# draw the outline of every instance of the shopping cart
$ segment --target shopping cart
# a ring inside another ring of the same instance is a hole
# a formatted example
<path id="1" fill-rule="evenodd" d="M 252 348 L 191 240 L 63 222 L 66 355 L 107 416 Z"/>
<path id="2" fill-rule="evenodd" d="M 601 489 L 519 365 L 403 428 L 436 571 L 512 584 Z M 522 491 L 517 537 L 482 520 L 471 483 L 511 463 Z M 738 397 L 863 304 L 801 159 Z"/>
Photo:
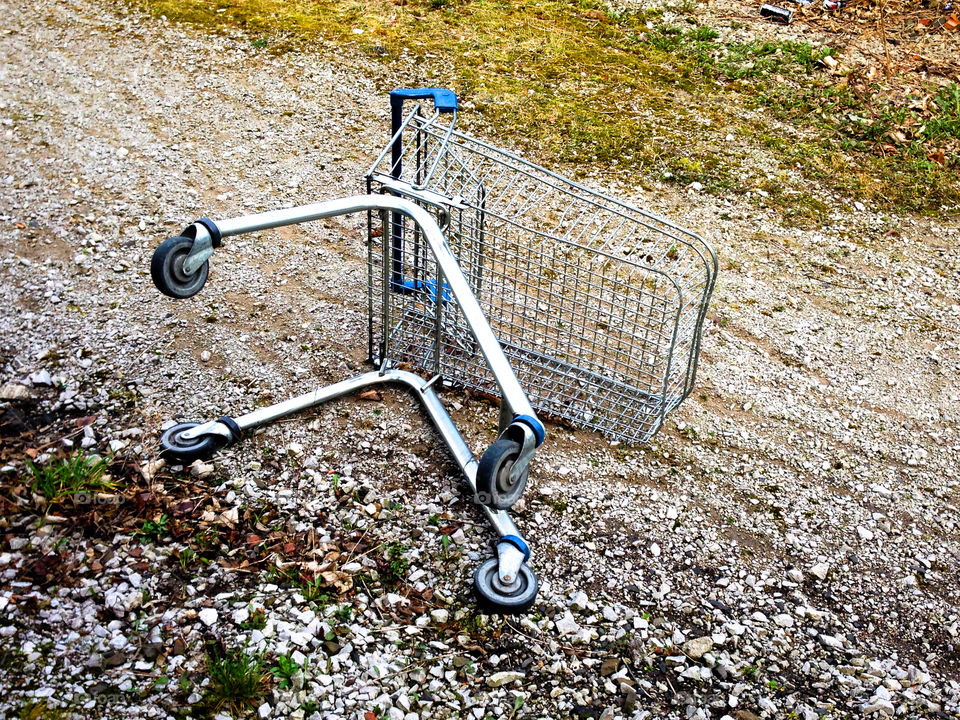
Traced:
<path id="1" fill-rule="evenodd" d="M 451 91 L 437 88 L 391 92 L 392 137 L 366 176 L 367 194 L 219 221 L 202 218 L 159 246 L 151 261 L 152 278 L 160 291 L 173 298 L 189 298 L 204 287 L 212 254 L 226 237 L 345 214 L 367 212 L 368 356 L 375 370 L 236 418 L 224 417 L 205 423 L 180 423 L 162 433 L 162 455 L 183 464 L 207 457 L 253 428 L 372 385 L 392 382 L 410 388 L 420 399 L 498 535 L 497 557 L 484 562 L 474 575 L 474 588 L 483 607 L 499 612 L 523 612 L 533 604 L 539 584 L 528 564 L 530 549 L 506 511 L 522 496 L 534 451 L 546 438 L 539 415 L 569 426 L 596 430 L 615 440 L 636 444 L 648 440 L 690 391 L 695 376 L 703 321 L 718 268 L 715 253 L 701 238 L 662 219 L 598 193 L 456 130 L 457 98 Z M 477 461 L 454 425 L 433 387 L 439 382 L 500 401 L 498 437 Z M 428 115 L 419 103 L 404 117 L 404 101 L 432 98 L 434 111 Z"/>

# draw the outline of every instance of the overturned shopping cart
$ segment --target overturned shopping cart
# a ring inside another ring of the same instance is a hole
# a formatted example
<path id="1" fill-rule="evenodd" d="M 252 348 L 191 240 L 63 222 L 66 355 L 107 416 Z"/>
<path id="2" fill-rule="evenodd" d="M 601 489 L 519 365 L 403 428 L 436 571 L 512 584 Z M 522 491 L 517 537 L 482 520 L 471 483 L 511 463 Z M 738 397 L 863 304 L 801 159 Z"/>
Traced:
<path id="1" fill-rule="evenodd" d="M 717 271 L 716 255 L 700 237 L 653 215 L 593 191 L 456 130 L 457 97 L 447 89 L 392 91 L 392 138 L 366 176 L 368 194 L 218 221 L 202 218 L 160 245 L 152 258 L 151 273 L 158 290 L 174 298 L 190 298 L 204 286 L 214 250 L 231 236 L 350 213 L 367 212 L 369 358 L 375 370 L 238 417 L 174 425 L 160 438 L 164 456 L 184 463 L 207 457 L 253 428 L 374 384 L 393 383 L 409 387 L 420 399 L 498 535 L 497 555 L 475 571 L 474 586 L 483 606 L 499 612 L 523 612 L 533 603 L 539 585 L 528 565 L 530 549 L 506 511 L 520 498 L 527 480 L 531 458 L 546 436 L 540 416 L 632 444 L 648 440 L 690 391 L 696 372 L 702 324 Z M 499 438 L 476 460 L 433 390 L 437 380 L 500 400 Z M 418 103 L 404 116 L 405 100 L 433 99 L 432 114 Z"/>

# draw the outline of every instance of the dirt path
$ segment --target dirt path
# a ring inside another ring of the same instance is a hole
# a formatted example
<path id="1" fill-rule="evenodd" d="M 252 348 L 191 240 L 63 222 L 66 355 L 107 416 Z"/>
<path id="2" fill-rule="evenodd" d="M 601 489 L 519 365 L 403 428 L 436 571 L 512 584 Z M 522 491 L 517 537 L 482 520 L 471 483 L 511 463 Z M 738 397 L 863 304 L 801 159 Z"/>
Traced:
<path id="1" fill-rule="evenodd" d="M 322 634 L 298 645 L 312 621 L 295 595 L 263 578 L 230 595 L 231 570 L 211 568 L 223 591 L 164 598 L 160 589 L 171 547 L 156 547 L 156 571 L 138 573 L 157 602 L 117 615 L 109 593 L 135 585 L 124 562 L 50 596 L 19 583 L 26 563 L 69 529 L 8 525 L 0 559 L 0 633 L 23 648 L 0 662 L 1 707 L 11 712 L 32 703 L 61 704 L 86 717 L 173 716 L 203 695 L 204 636 L 276 655 L 295 651 L 312 660 L 299 683 L 264 696 L 265 717 L 299 716 L 358 717 L 379 706 L 388 717 L 482 717 L 527 698 L 517 717 L 630 717 L 646 711 L 688 717 L 821 715 L 958 713 L 960 512 L 958 508 L 960 264 L 958 223 L 838 213 L 831 227 L 813 232 L 786 228 L 753 207 L 667 190 L 654 198 L 621 186 L 612 189 L 708 236 L 722 258 L 696 389 L 648 448 L 620 448 L 587 433 L 550 428 L 550 442 L 537 457 L 529 498 L 517 521 L 533 544 L 542 598 L 527 621 L 476 627 L 468 580 L 492 539 L 474 508 L 461 501 L 456 476 L 410 399 L 389 394 L 383 404 L 342 401 L 302 421 L 281 424 L 216 458 L 223 507 L 273 503 L 306 528 L 329 501 L 328 537 L 345 523 L 409 545 L 411 583 L 436 591 L 441 614 L 402 622 L 436 644 L 421 669 L 395 674 L 370 669 L 408 657 L 382 597 L 361 595 L 332 660 Z M 364 172 L 384 142 L 389 118 L 385 92 L 354 62 L 297 54 L 273 57 L 239 38 L 210 37 L 94 2 L 0 2 L 0 266 L 0 381 L 29 384 L 46 412 L 96 416 L 94 442 L 147 462 L 163 421 L 233 414 L 348 375 L 362 365 L 366 347 L 364 234 L 360 217 L 238 240 L 215 257 L 207 290 L 192 301 L 171 302 L 152 288 L 148 259 L 158 242 L 201 214 L 215 217 L 360 192 Z M 359 510 L 340 508 L 325 477 L 334 471 L 398 504 L 376 522 Z M 455 418 L 478 451 L 491 441 L 495 409 L 451 395 Z M 464 527 L 452 556 L 426 520 L 440 512 Z M 166 646 L 181 636 L 187 650 L 158 662 L 143 655 L 136 631 Z M 272 632 L 243 629 L 232 613 L 248 605 L 267 608 Z M 286 451 L 300 459 L 272 474 L 261 462 L 265 453 Z M 89 688 L 103 682 L 116 689 L 108 705 Z M 703 637 L 713 649 L 705 654 L 684 642 Z M 196 618 L 204 607 L 219 611 L 212 625 Z M 119 557 L 138 544 L 127 537 L 116 543 Z M 124 655 L 116 666 L 102 663 L 112 649 Z M 145 684 L 161 676 L 173 681 L 144 692 Z M 516 685 L 496 673 L 521 672 Z M 16 459 L 3 472 L 22 472 Z"/>

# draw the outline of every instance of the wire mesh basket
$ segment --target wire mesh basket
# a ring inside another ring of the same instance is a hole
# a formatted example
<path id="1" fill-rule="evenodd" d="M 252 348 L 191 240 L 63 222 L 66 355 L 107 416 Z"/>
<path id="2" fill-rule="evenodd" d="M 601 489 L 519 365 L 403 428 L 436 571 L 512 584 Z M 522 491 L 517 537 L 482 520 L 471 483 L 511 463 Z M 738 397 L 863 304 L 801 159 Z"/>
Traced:
<path id="1" fill-rule="evenodd" d="M 613 439 L 633 443 L 646 442 L 661 426 L 667 413 L 688 396 L 696 373 L 702 327 L 717 271 L 716 253 L 699 236 L 644 211 L 594 191 L 461 132 L 436 113 L 426 116 L 418 104 L 407 116 L 366 176 L 368 193 L 387 193 L 413 200 L 433 213 L 533 407 L 543 416 L 573 427 L 594 429 Z M 369 354 L 373 362 L 405 363 L 477 393 L 496 396 L 497 385 L 417 226 L 399 214 L 368 214 Z"/>

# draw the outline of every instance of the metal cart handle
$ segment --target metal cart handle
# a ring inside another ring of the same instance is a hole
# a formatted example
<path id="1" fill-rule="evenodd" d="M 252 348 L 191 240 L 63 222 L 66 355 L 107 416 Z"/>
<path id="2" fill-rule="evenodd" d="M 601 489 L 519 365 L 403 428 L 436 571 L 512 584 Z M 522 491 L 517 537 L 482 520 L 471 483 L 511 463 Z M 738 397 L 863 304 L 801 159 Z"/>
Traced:
<path id="1" fill-rule="evenodd" d="M 458 100 L 456 94 L 451 90 L 444 88 L 423 88 L 411 89 L 395 89 L 390 92 L 391 118 L 391 137 L 393 137 L 392 154 L 393 177 L 399 178 L 401 173 L 400 166 L 402 155 L 402 142 L 399 132 L 403 124 L 403 105 L 406 100 L 412 100 L 432 98 L 435 110 L 438 114 L 443 113 L 453 113 L 455 119 L 458 108 Z"/>
<path id="2" fill-rule="evenodd" d="M 405 101 L 432 98 L 437 118 L 442 113 L 451 113 L 453 118 L 430 169 L 419 186 L 414 182 L 414 187 L 427 186 L 454 128 L 458 106 L 457 95 L 451 90 L 443 88 L 395 89 L 390 92 L 391 117 L 391 176 L 398 180 L 402 177 L 403 141 L 402 137 L 403 123 L 403 106 Z M 399 212 L 392 215 L 391 227 L 392 265 L 391 285 L 394 291 L 405 292 L 406 284 L 402 275 L 403 228 Z"/>

